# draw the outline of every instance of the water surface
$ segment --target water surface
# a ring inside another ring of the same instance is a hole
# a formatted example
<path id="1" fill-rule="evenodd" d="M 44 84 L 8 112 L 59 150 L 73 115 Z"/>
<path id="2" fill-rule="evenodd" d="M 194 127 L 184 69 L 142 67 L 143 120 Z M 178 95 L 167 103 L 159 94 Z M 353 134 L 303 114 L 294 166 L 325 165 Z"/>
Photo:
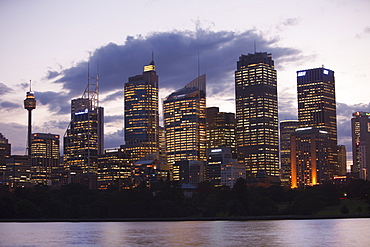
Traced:
<path id="1" fill-rule="evenodd" d="M 132 246 L 370 246 L 370 219 L 322 219 L 318 220 L 277 220 L 255 221 L 189 221 L 167 222 L 85 222 L 73 223 L 69 222 L 41 223 L 0 223 L 0 246 Z"/>

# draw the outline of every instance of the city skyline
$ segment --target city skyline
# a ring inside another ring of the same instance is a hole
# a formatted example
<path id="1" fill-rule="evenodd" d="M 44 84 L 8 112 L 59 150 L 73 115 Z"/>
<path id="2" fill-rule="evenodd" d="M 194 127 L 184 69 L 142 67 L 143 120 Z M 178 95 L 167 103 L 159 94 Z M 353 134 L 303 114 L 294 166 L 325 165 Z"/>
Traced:
<path id="1" fill-rule="evenodd" d="M 365 87 L 369 62 L 365 60 L 370 54 L 366 49 L 370 34 L 368 11 L 370 5 L 364 1 L 330 1 L 324 4 L 318 1 L 297 4 L 287 0 L 279 10 L 263 9 L 267 5 L 246 1 L 241 3 L 239 11 L 225 1 L 216 4 L 208 4 L 206 12 L 199 12 L 203 3 L 198 3 L 199 9 L 192 12 L 195 2 L 174 4 L 166 1 L 146 4 L 156 16 L 160 16 L 163 6 L 181 9 L 182 17 L 170 13 L 168 21 L 155 17 L 146 10 L 144 18 L 128 28 L 123 25 L 142 9 L 139 4 L 132 3 L 121 6 L 115 1 L 104 6 L 93 1 L 89 7 L 93 9 L 112 7 L 119 9 L 125 7 L 132 11 L 123 19 L 111 19 L 113 26 L 98 17 L 90 27 L 83 20 L 82 6 L 75 5 L 72 12 L 70 2 L 56 2 L 52 5 L 43 1 L 31 6 L 27 3 L 1 3 L 1 15 L 4 20 L 0 29 L 5 33 L 1 48 L 3 56 L 0 61 L 4 71 L 0 76 L 2 120 L 0 124 L 3 133 L 12 145 L 12 154 L 24 154 L 26 149 L 27 114 L 21 105 L 28 87 L 25 85 L 31 78 L 38 106 L 33 112 L 33 132 L 49 132 L 63 136 L 68 124 L 70 100 L 80 96 L 87 82 L 87 63 L 90 50 L 92 54 L 90 65 L 92 71 L 99 67 L 101 99 L 106 111 L 106 148 L 117 147 L 123 143 L 123 85 L 129 76 L 139 73 L 143 64 L 147 64 L 153 50 L 159 78 L 160 99 L 181 86 L 182 82 L 192 80 L 198 73 L 198 53 L 201 73 L 207 74 L 207 107 L 215 106 L 226 112 L 235 112 L 233 86 L 235 63 L 240 55 L 261 51 L 271 53 L 274 58 L 278 76 L 279 120 L 296 119 L 296 71 L 319 67 L 323 64 L 336 72 L 336 83 L 339 144 L 345 144 L 350 155 L 351 149 L 350 117 L 352 113 L 358 111 L 370 111 L 366 93 L 361 89 Z M 262 8 L 269 16 L 266 21 L 255 21 Z M 249 17 L 237 14 L 244 8 L 254 9 Z M 57 18 L 70 12 L 71 19 L 64 24 Z M 47 30 L 51 30 L 50 37 L 55 31 L 59 35 L 50 42 Z M 50 18 L 55 22 L 55 30 L 44 21 Z M 80 32 L 69 25 L 65 25 L 70 21 L 75 21 Z M 312 19 L 309 13 L 314 10 L 322 14 Z M 50 16 L 54 8 L 59 10 L 55 17 Z M 153 20 L 149 28 L 143 24 Z M 95 35 L 94 28 L 98 31 L 103 35 Z M 230 11 L 236 11 L 230 18 Z M 212 14 L 219 13 L 219 18 Z"/>

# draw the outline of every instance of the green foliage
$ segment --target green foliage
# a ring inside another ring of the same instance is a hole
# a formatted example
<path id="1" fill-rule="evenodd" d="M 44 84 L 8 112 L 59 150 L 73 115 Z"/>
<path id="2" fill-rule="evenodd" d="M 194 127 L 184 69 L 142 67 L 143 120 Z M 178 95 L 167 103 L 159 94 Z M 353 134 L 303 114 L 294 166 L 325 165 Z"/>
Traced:
<path id="1" fill-rule="evenodd" d="M 199 184 L 198 188 L 194 191 L 193 198 L 185 198 L 179 183 L 174 181 L 160 181 L 150 189 L 144 186 L 129 190 L 119 190 L 115 186 L 103 191 L 90 190 L 81 184 L 70 184 L 56 190 L 46 186 L 36 186 L 32 188 L 17 188 L 14 192 L 0 191 L 0 219 L 80 219 L 119 218 L 162 218 L 185 217 L 208 217 L 227 216 L 236 217 L 252 215 L 258 216 L 283 214 L 302 215 L 309 215 L 324 212 L 324 209 L 337 208 L 337 213 L 368 213 L 369 205 L 363 202 L 369 202 L 370 185 L 367 181 L 355 180 L 346 187 L 328 184 L 300 189 L 289 189 L 277 186 L 271 186 L 267 188 L 249 186 L 245 179 L 239 178 L 232 189 L 226 186 L 214 187 L 211 183 L 206 181 Z M 361 199 L 361 205 L 357 204 L 353 207 L 343 204 L 341 209 L 340 201 L 347 201 Z M 348 192 L 348 197 L 356 199 L 341 200 L 339 198 L 343 197 L 344 192 Z"/>

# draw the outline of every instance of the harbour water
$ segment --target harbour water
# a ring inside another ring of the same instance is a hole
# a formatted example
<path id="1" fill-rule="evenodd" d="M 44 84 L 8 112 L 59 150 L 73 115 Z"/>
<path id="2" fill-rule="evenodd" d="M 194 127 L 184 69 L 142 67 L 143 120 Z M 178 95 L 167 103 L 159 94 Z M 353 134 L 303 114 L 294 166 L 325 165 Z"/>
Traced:
<path id="1" fill-rule="evenodd" d="M 20 223 L 14 222 L 0 223 L 0 246 L 89 246 L 222 246 L 358 246 L 370 246 L 370 219 L 327 219 L 305 220 L 279 220 L 247 221 L 167 221 L 155 222 L 64 222 Z"/>

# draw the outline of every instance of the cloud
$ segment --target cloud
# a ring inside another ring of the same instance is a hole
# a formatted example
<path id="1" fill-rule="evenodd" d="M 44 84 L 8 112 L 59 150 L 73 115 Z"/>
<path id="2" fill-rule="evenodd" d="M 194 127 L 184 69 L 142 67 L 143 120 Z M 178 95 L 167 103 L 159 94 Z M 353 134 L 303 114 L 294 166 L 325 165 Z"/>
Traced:
<path id="1" fill-rule="evenodd" d="M 122 115 L 116 115 L 104 116 L 104 123 L 106 124 L 118 122 L 123 122 L 123 113 L 122 111 Z"/>
<path id="2" fill-rule="evenodd" d="M 355 35 L 357 36 L 354 36 L 358 39 L 361 39 L 367 37 L 369 34 L 370 36 L 370 26 L 366 26 L 361 33 Z"/>
<path id="3" fill-rule="evenodd" d="M 50 113 L 56 115 L 69 114 L 71 109 L 70 102 L 71 98 L 70 98 L 69 94 L 67 94 L 60 92 L 44 91 L 46 92 L 35 92 L 35 97 L 36 99 L 38 104 L 45 105 L 47 106 Z"/>
<path id="4" fill-rule="evenodd" d="M 50 80 L 50 79 L 54 79 L 56 77 L 60 75 L 60 73 L 56 71 L 54 71 L 48 70 L 47 72 L 47 76 L 46 74 L 45 79 Z"/>
<path id="5" fill-rule="evenodd" d="M 0 101 L 0 108 L 1 110 L 10 111 L 19 109 L 23 107 L 22 105 L 18 104 L 8 101 Z"/>
<path id="6" fill-rule="evenodd" d="M 124 144 L 124 130 L 122 129 L 120 129 L 112 133 L 108 134 L 105 135 L 104 139 L 105 149 L 115 148 L 119 147 L 119 146 Z"/>
<path id="7" fill-rule="evenodd" d="M 12 92 L 15 91 L 4 84 L 0 82 L 0 95 L 4 95 Z"/>
<path id="8" fill-rule="evenodd" d="M 110 101 L 121 100 L 122 100 L 123 103 L 123 87 L 122 89 L 112 93 L 106 96 L 102 101 L 102 103 Z"/>
<path id="9" fill-rule="evenodd" d="M 236 68 L 236 62 L 241 54 L 252 52 L 254 40 L 258 43 L 258 50 L 272 53 L 275 64 L 279 65 L 280 61 L 298 61 L 304 59 L 300 50 L 277 46 L 278 39 L 267 40 L 252 30 L 242 32 L 222 31 L 217 32 L 198 28 L 196 31 L 187 31 L 155 32 L 145 37 L 140 35 L 134 36 L 128 36 L 122 45 L 111 43 L 96 49 L 92 54 L 90 62 L 90 75 L 99 74 L 99 89 L 101 93 L 107 93 L 121 89 L 130 76 L 141 74 L 143 66 L 150 62 L 152 51 L 154 51 L 156 68 L 159 76 L 159 86 L 163 88 L 176 89 L 180 88 L 198 76 L 198 52 L 199 56 L 201 74 L 207 73 L 208 93 L 212 95 L 225 90 L 233 86 L 234 80 L 233 76 Z M 68 96 L 72 98 L 82 95 L 87 83 L 88 62 L 82 61 L 73 67 L 59 71 L 60 76 L 53 83 L 62 84 Z"/>

